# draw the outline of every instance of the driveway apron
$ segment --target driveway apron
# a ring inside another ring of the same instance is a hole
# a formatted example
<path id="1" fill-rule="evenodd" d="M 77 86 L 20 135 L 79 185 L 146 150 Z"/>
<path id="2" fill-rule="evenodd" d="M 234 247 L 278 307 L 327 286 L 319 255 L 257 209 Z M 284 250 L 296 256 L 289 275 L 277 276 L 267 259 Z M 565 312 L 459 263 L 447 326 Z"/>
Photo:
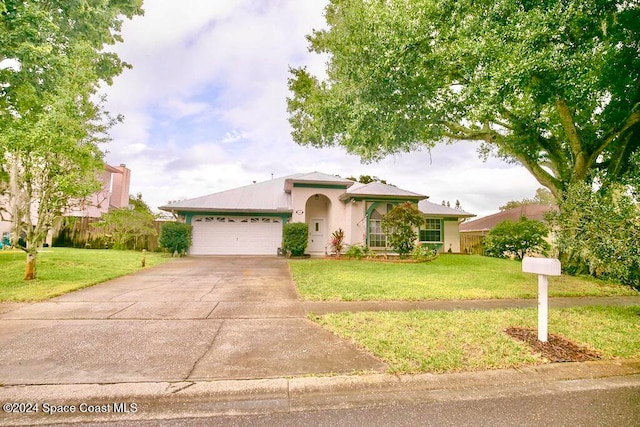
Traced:
<path id="1" fill-rule="evenodd" d="M 383 363 L 307 320 L 285 260 L 266 257 L 191 257 L 177 260 L 40 303 L 0 305 L 0 385 L 139 382 L 266 378 L 315 374 L 343 374 L 358 371 L 383 371 L 386 367 Z"/>

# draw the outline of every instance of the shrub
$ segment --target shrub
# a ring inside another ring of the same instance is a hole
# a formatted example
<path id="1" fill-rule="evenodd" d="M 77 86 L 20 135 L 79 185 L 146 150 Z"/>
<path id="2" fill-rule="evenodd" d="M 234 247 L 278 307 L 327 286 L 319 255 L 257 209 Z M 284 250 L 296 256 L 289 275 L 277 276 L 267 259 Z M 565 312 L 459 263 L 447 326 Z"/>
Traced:
<path id="1" fill-rule="evenodd" d="M 388 245 L 392 248 L 403 258 L 413 250 L 417 236 L 415 229 L 424 223 L 424 219 L 422 214 L 414 203 L 406 202 L 395 207 L 383 217 L 381 225 L 383 231 L 387 236 Z"/>
<path id="2" fill-rule="evenodd" d="M 167 222 L 162 225 L 159 240 L 159 244 L 173 253 L 185 253 L 191 245 L 192 237 L 192 225 L 183 223 L 173 222 Z"/>
<path id="3" fill-rule="evenodd" d="M 589 273 L 594 276 L 612 279 L 640 290 L 640 210 L 633 197 L 628 194 L 626 188 L 620 185 L 612 185 L 600 188 L 597 192 L 584 184 L 573 184 L 566 190 L 560 203 L 560 210 L 551 217 L 557 236 L 556 243 L 559 249 L 563 270 L 571 274 Z"/>
<path id="4" fill-rule="evenodd" d="M 420 262 L 424 262 L 429 261 L 434 259 L 438 257 L 437 249 L 436 245 L 430 244 L 419 244 L 412 250 L 412 255 L 415 260 Z"/>
<path id="5" fill-rule="evenodd" d="M 294 256 L 300 256 L 304 254 L 308 241 L 308 225 L 305 223 L 286 223 L 283 228 L 283 248 L 286 254 L 287 253 Z"/>
<path id="6" fill-rule="evenodd" d="M 338 230 L 333 232 L 331 238 L 331 245 L 333 250 L 337 257 L 341 256 L 342 251 L 344 248 L 344 232 L 340 227 Z"/>
<path id="7" fill-rule="evenodd" d="M 346 256 L 350 258 L 361 259 L 370 255 L 371 253 L 368 247 L 363 245 L 351 245 L 345 253 Z"/>
<path id="8" fill-rule="evenodd" d="M 534 220 L 530 220 L 525 217 L 521 217 L 519 221 L 515 222 L 507 220 L 496 225 L 489 233 L 485 241 L 485 246 L 486 254 L 493 257 L 503 258 L 512 255 L 520 260 L 526 255 L 530 253 L 535 253 L 545 255 L 551 246 L 543 239 L 548 235 L 548 229 L 546 225 L 540 221 Z"/>

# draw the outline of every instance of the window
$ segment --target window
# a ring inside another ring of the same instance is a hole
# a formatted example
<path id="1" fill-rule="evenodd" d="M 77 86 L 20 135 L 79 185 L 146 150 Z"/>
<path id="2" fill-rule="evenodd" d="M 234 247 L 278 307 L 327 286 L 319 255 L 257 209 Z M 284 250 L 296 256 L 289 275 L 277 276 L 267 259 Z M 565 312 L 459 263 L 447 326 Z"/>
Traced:
<path id="1" fill-rule="evenodd" d="M 381 219 L 371 219 L 369 229 L 369 247 L 386 247 L 386 235 L 382 232 L 381 223 Z"/>
<path id="2" fill-rule="evenodd" d="M 442 223 L 440 219 L 426 219 L 425 229 L 420 229 L 419 234 L 419 240 L 422 242 L 442 242 Z"/>

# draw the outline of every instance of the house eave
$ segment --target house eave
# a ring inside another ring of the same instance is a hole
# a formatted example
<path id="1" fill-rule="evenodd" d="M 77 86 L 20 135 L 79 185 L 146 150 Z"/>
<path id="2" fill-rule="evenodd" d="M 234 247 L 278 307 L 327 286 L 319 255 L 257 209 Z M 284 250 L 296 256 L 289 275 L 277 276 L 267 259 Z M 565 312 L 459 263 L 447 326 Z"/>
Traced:
<path id="1" fill-rule="evenodd" d="M 192 213 L 204 213 L 202 214 L 211 213 L 238 214 L 291 214 L 293 211 L 287 208 L 277 209 L 261 209 L 251 208 L 241 209 L 219 208 L 184 207 L 161 206 L 159 209 L 169 212 L 181 214 Z"/>
<path id="2" fill-rule="evenodd" d="M 368 194 L 348 193 L 344 193 L 338 199 L 344 202 L 348 202 L 352 200 L 359 201 L 365 200 L 368 201 L 404 201 L 419 202 L 417 201 L 428 199 L 428 196 L 420 195 L 412 196 L 408 195 L 404 196 L 394 195 L 376 195 Z"/>

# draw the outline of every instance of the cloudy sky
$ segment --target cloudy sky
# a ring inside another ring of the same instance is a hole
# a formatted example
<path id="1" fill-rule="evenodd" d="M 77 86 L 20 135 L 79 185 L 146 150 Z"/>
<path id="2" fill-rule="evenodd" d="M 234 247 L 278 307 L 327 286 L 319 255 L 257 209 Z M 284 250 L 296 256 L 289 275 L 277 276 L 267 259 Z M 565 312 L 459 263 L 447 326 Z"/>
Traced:
<path id="1" fill-rule="evenodd" d="M 134 67 L 122 73 L 106 91 L 108 98 L 107 109 L 114 114 L 123 114 L 126 120 L 111 130 L 113 141 L 106 146 L 108 163 L 116 165 L 124 163 L 132 170 L 131 194 L 141 193 L 150 206 L 157 207 L 170 201 L 195 197 L 294 173 L 318 171 L 344 177 L 364 174 L 380 177 L 401 188 L 430 196 L 432 202 L 460 200 L 463 209 L 481 216 L 495 212 L 500 205 L 510 200 L 532 197 L 539 185 L 524 168 L 493 160 L 484 163 L 477 155 L 475 143 L 467 142 L 439 146 L 429 152 L 416 152 L 390 157 L 379 163 L 364 164 L 341 149 L 314 149 L 301 147 L 292 142 L 286 109 L 288 68 L 304 65 L 318 75 L 322 75 L 325 58 L 308 52 L 305 35 L 324 26 L 324 0 L 235 0 L 231 1 L 185 0 L 178 2 L 146 0 L 145 15 L 124 23 L 122 34 L 126 41 L 112 49 Z"/>

